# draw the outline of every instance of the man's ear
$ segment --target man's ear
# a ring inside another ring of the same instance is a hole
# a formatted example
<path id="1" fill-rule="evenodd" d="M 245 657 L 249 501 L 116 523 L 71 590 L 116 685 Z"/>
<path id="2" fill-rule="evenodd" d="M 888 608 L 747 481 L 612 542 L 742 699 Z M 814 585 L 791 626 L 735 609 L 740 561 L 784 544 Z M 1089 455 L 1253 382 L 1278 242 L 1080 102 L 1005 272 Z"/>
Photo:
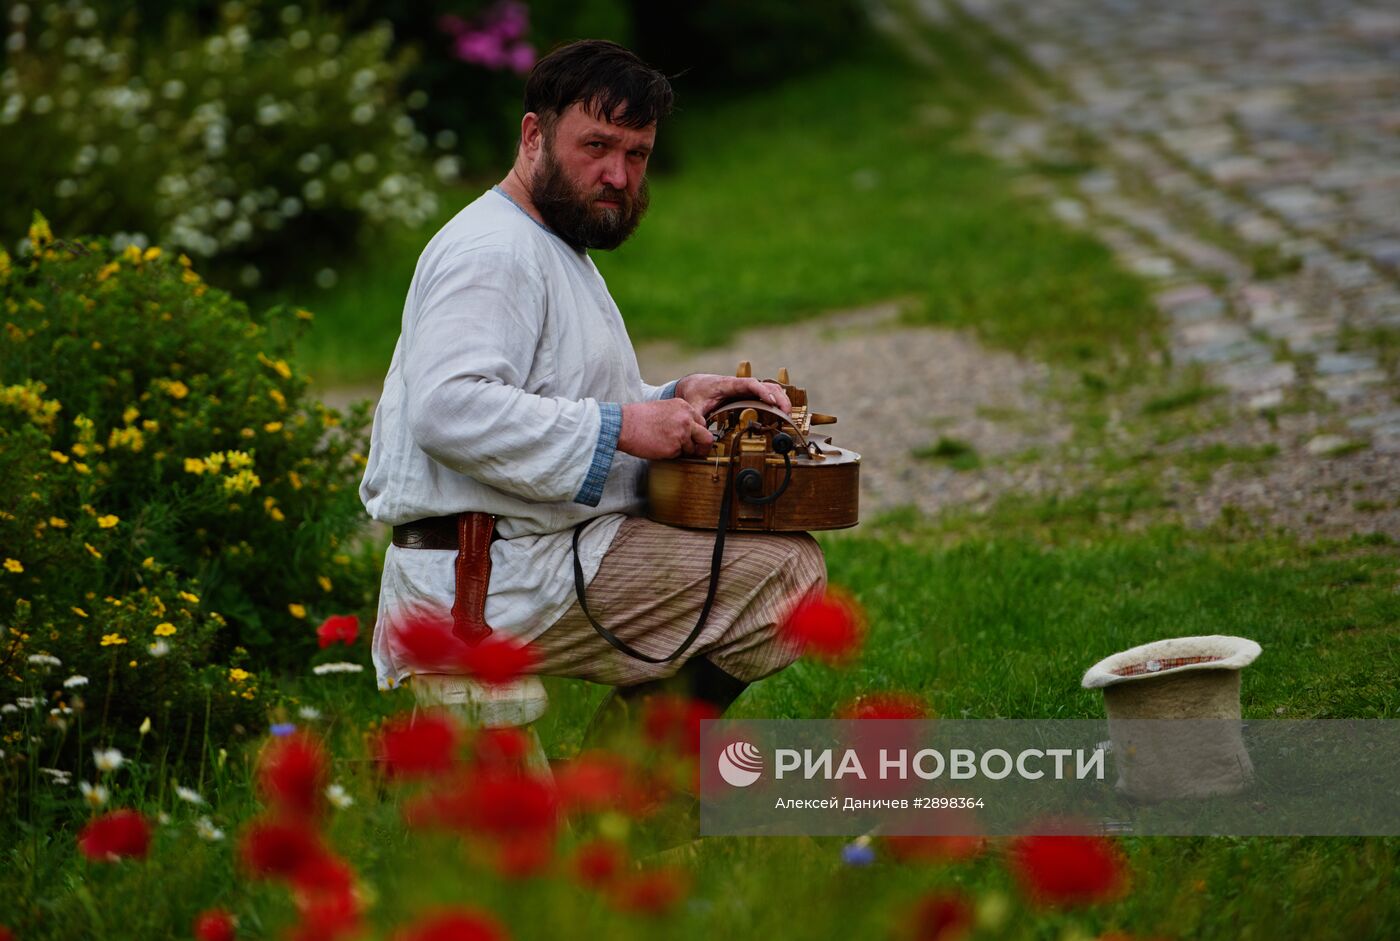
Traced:
<path id="1" fill-rule="evenodd" d="M 533 112 L 528 112 L 523 116 L 521 126 L 521 148 L 522 154 L 532 161 L 539 157 L 543 141 L 543 129 L 538 115 Z"/>

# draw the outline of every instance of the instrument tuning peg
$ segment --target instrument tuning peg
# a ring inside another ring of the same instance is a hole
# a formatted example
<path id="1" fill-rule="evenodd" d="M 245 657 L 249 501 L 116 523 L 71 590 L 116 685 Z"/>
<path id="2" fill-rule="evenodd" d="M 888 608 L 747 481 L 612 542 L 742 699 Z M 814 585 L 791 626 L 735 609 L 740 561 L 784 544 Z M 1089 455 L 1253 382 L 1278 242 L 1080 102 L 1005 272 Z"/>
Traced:
<path id="1" fill-rule="evenodd" d="M 750 361 L 744 360 L 739 363 L 735 376 L 741 378 L 752 378 L 752 369 Z"/>

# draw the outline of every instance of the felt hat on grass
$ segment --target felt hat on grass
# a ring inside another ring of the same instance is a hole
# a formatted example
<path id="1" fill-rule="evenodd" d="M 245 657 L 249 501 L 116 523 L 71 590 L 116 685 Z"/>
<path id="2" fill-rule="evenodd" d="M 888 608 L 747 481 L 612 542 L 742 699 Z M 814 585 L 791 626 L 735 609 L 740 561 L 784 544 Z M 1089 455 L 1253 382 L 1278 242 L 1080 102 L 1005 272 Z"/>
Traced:
<path id="1" fill-rule="evenodd" d="M 1090 667 L 1083 677 L 1082 687 L 1103 691 L 1114 758 L 1119 774 L 1117 789 L 1135 799 L 1145 801 L 1226 795 L 1244 790 L 1253 778 L 1253 767 L 1241 735 L 1240 671 L 1259 655 L 1261 646 L 1249 639 L 1221 634 L 1160 640 L 1111 655 Z"/>

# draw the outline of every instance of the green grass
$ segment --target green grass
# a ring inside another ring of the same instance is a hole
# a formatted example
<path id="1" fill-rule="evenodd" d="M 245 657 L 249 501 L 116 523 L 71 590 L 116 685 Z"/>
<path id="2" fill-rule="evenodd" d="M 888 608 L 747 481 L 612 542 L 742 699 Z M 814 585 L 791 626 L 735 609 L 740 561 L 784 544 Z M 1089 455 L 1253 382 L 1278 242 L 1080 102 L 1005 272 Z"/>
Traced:
<path id="1" fill-rule="evenodd" d="M 952 468 L 962 471 L 975 469 L 981 466 L 981 459 L 972 445 L 959 439 L 941 436 L 935 444 L 919 447 L 912 451 L 913 456 L 919 459 L 944 461 Z"/>
<path id="2" fill-rule="evenodd" d="M 913 322 L 970 328 L 990 342 L 1060 358 L 1097 361 L 1116 348 L 1137 347 L 1155 315 L 1139 281 L 1117 269 L 1102 244 L 1065 229 L 1014 191 L 1015 175 L 974 151 L 964 142 L 973 108 L 1005 99 L 995 79 L 953 41 L 934 36 L 950 67 L 931 77 L 882 49 L 737 102 L 688 104 L 662 126 L 657 143 L 672 170 L 652 174 L 652 209 L 635 236 L 615 253 L 593 253 L 635 339 L 674 338 L 693 344 L 717 344 L 747 326 L 776 323 L 873 302 L 900 299 Z M 317 313 L 317 323 L 301 353 L 321 385 L 376 381 L 387 367 L 418 252 L 438 226 L 492 181 L 443 195 L 443 215 L 425 230 L 393 234 L 327 292 L 312 289 L 296 301 Z M 918 115 L 931 106 L 943 107 L 952 121 L 932 123 Z"/>

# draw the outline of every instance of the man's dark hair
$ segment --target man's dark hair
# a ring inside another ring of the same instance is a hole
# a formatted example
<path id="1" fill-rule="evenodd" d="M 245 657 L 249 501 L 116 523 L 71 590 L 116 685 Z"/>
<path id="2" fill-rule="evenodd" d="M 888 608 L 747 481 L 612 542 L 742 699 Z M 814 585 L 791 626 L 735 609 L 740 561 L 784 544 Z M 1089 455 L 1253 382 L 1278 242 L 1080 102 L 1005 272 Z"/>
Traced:
<path id="1" fill-rule="evenodd" d="M 591 116 L 632 128 L 645 128 L 670 113 L 674 102 L 674 93 L 665 75 L 647 65 L 632 52 L 613 42 L 602 40 L 582 40 L 556 48 L 536 63 L 527 80 L 524 95 L 524 111 L 537 113 L 546 132 L 570 105 L 579 101 Z M 625 112 L 618 114 L 618 110 L 625 106 Z"/>

